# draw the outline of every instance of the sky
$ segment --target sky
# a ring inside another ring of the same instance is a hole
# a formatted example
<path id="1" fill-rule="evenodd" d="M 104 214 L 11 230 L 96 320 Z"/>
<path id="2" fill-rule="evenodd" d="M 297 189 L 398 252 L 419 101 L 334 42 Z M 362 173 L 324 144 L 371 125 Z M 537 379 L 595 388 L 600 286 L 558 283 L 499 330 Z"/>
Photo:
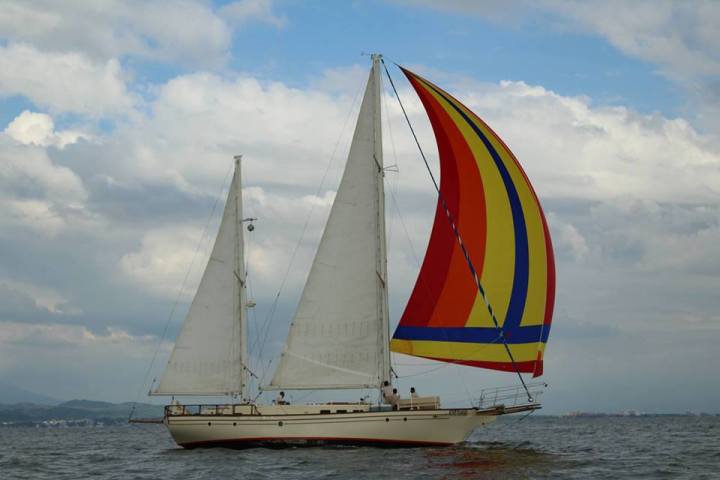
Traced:
<path id="1" fill-rule="evenodd" d="M 340 177 L 370 64 L 367 52 L 378 52 L 441 85 L 485 119 L 512 149 L 528 173 L 548 217 L 557 261 L 557 299 L 542 380 L 550 385 L 542 398 L 547 414 L 571 411 L 720 412 L 720 387 L 720 181 L 720 4 L 712 1 L 573 2 L 568 0 L 299 2 L 295 0 L 185 1 L 0 1 L 0 382 L 61 399 L 140 400 L 164 366 L 211 249 L 235 153 L 243 155 L 244 202 L 248 215 L 259 218 L 247 241 L 251 296 L 257 304 L 250 315 L 251 358 L 258 375 L 268 379 L 282 345 Z M 416 278 L 434 215 L 434 191 L 398 106 L 385 85 L 383 120 L 385 163 L 398 169 L 386 175 L 391 324 L 396 324 Z M 484 388 L 516 384 L 512 375 L 434 363 L 394 355 L 401 391 L 415 385 L 422 393 L 440 393 L 446 405 L 465 405 Z M 390 70 L 433 167 L 437 169 L 437 152 L 429 123 L 409 86 L 396 68 Z"/>

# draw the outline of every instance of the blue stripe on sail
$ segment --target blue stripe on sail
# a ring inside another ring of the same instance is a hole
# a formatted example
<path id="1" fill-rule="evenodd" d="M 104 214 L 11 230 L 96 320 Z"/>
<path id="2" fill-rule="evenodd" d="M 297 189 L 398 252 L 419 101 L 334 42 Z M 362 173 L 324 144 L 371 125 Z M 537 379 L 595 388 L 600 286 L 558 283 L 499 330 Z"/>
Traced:
<path id="1" fill-rule="evenodd" d="M 529 258 L 527 233 L 522 206 L 519 196 L 508 170 L 497 152 L 489 140 L 475 123 L 454 102 L 428 82 L 425 83 L 444 99 L 457 111 L 480 138 L 493 159 L 504 183 L 511 208 L 513 220 L 515 243 L 515 268 L 512 291 L 505 320 L 501 324 L 502 330 L 513 330 L 519 327 L 523 316 L 527 295 L 529 276 Z"/>
<path id="2" fill-rule="evenodd" d="M 503 343 L 498 334 L 498 330 L 494 327 L 430 327 L 398 326 L 392 338 L 403 340 L 420 340 L 454 342 L 473 343 Z M 505 340 L 507 344 L 517 344 L 541 342 L 546 342 L 549 335 L 549 329 L 547 325 L 534 325 L 521 327 L 510 330 L 504 330 Z"/>

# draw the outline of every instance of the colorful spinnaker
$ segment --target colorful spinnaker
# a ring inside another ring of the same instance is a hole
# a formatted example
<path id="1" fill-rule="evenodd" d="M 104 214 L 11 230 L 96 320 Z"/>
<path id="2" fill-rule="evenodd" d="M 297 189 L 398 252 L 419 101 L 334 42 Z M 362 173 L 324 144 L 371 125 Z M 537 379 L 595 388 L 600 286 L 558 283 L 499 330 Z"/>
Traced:
<path id="1" fill-rule="evenodd" d="M 555 271 L 552 244 L 543 211 L 531 184 L 515 156 L 486 123 L 451 95 L 418 75 L 402 69 L 420 98 L 429 117 L 439 150 L 441 180 L 440 195 L 428 248 L 414 288 L 391 342 L 391 351 L 442 361 L 499 370 L 542 375 L 544 351 L 551 325 L 555 292 Z M 453 229 L 451 218 L 467 253 L 467 258 Z M 514 366 L 507 351 L 508 346 L 515 361 Z M 500 328 L 492 321 L 492 310 Z"/>

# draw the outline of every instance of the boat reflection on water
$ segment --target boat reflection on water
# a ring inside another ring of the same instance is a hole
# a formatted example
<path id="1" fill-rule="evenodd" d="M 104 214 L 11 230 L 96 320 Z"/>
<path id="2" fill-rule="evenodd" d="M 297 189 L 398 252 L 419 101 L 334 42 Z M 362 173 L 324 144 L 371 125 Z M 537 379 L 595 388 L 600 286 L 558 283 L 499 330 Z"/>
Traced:
<path id="1" fill-rule="evenodd" d="M 555 470 L 561 460 L 558 456 L 530 447 L 530 442 L 524 442 L 517 444 L 498 442 L 470 442 L 451 448 L 427 450 L 427 470 L 442 472 L 438 478 L 447 479 L 502 479 L 533 478 Z"/>

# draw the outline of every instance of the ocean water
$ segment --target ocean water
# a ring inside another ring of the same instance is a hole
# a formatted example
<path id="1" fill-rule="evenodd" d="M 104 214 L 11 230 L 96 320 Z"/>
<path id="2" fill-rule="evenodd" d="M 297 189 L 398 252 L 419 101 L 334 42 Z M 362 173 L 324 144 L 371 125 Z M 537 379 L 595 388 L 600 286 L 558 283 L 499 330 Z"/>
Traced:
<path id="1" fill-rule="evenodd" d="M 163 427 L 156 425 L 43 429 L 29 428 L 0 428 L 0 479 L 190 479 L 504 479 L 720 479 L 720 417 L 624 417 L 578 418 L 530 416 L 524 419 L 506 418 L 475 432 L 466 444 L 450 448 L 382 449 L 372 447 L 263 449 L 238 450 L 220 449 L 184 450 L 176 447 Z"/>

